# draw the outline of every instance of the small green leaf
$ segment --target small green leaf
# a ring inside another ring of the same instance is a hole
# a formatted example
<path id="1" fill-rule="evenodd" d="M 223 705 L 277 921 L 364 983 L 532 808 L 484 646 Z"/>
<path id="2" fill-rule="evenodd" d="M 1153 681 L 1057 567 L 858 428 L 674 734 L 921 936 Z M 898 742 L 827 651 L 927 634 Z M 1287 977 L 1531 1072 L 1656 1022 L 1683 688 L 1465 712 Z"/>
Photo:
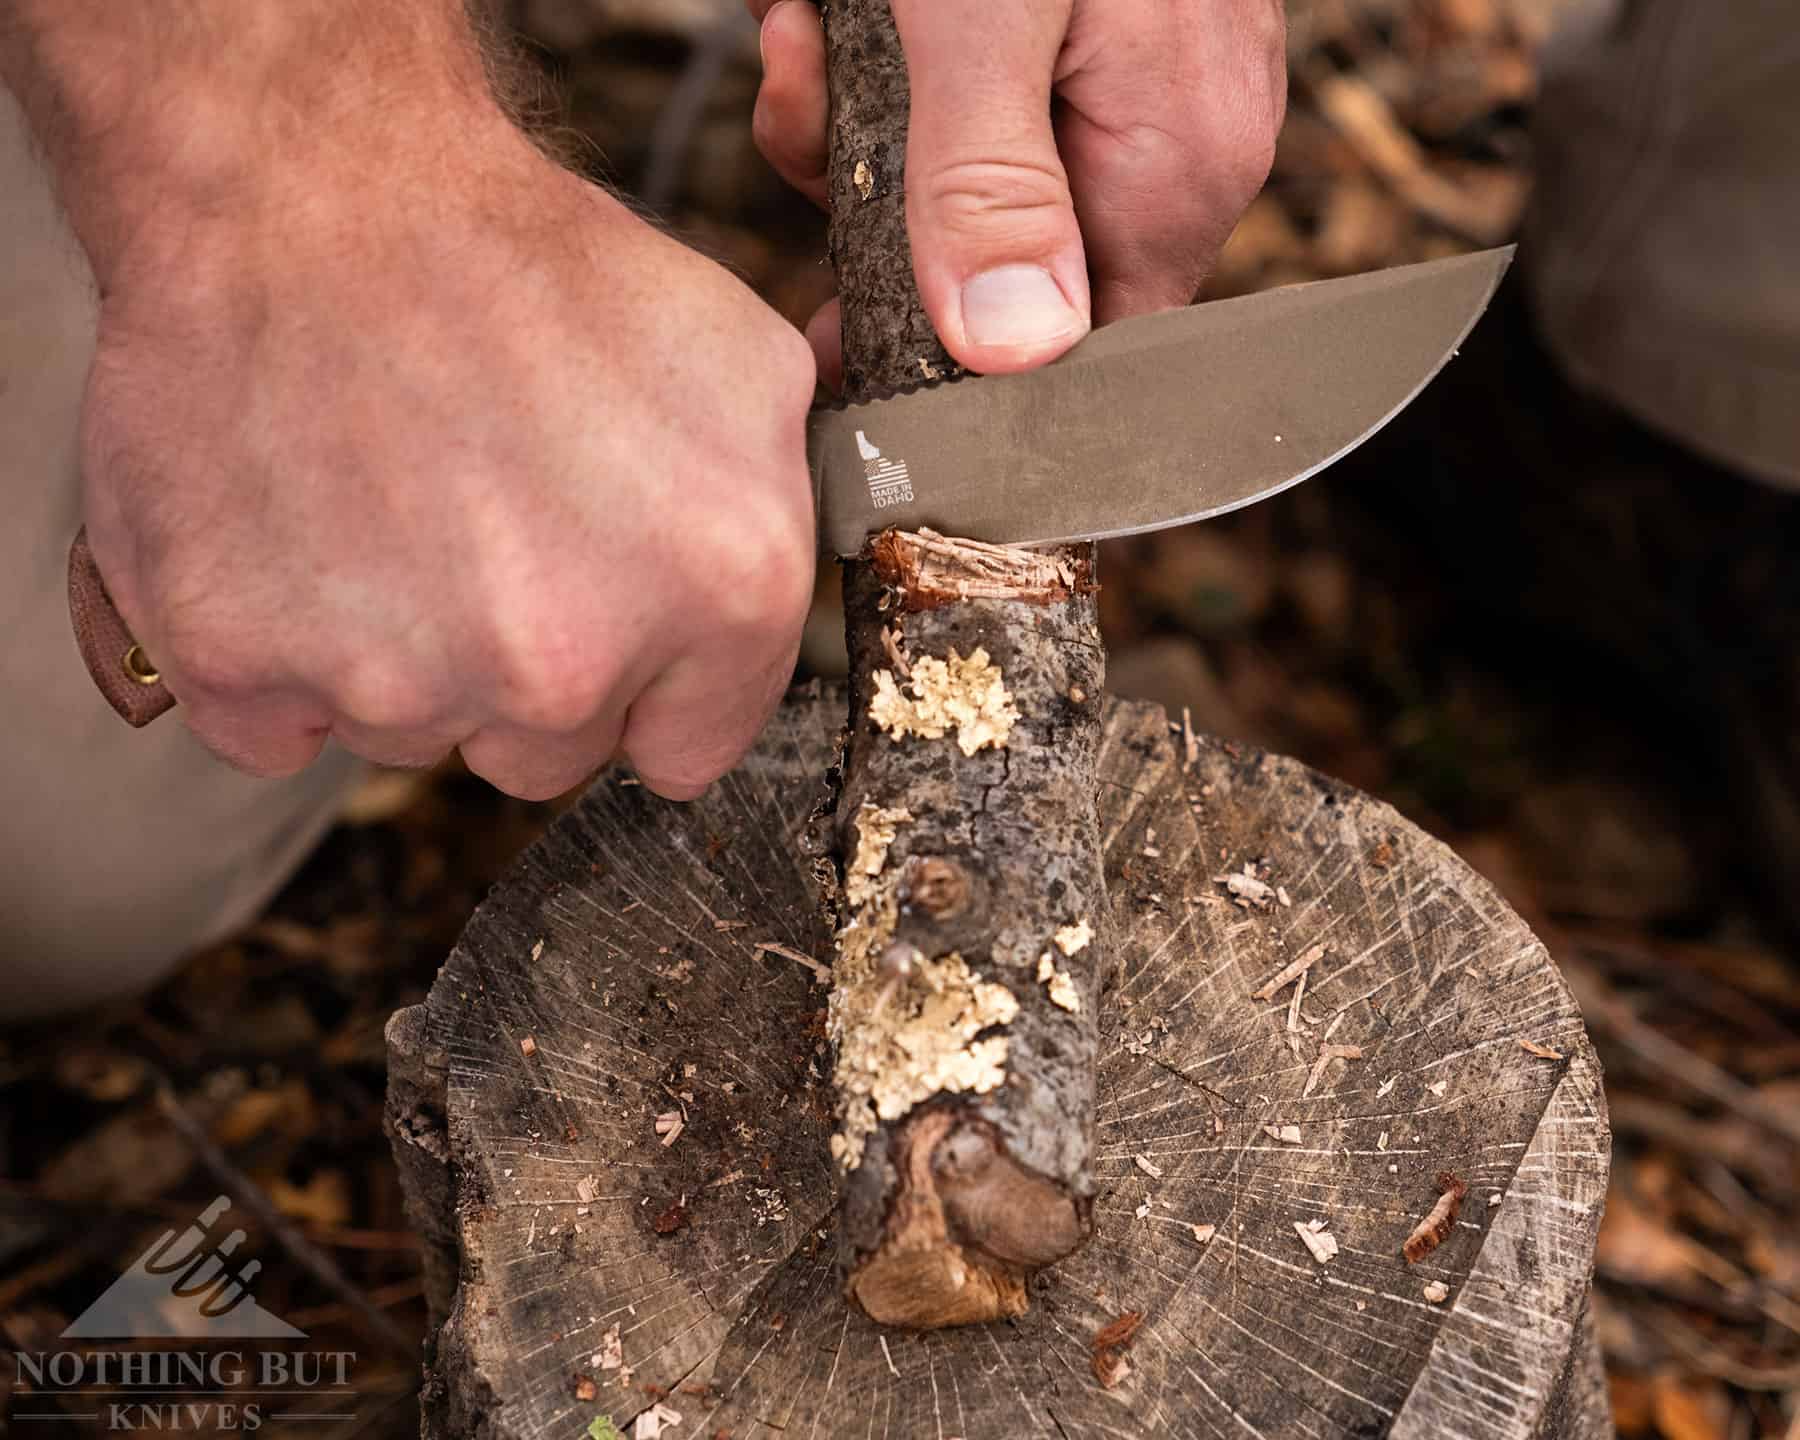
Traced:
<path id="1" fill-rule="evenodd" d="M 599 1415 L 591 1421 L 586 1433 L 591 1440 L 625 1440 L 608 1415 Z"/>

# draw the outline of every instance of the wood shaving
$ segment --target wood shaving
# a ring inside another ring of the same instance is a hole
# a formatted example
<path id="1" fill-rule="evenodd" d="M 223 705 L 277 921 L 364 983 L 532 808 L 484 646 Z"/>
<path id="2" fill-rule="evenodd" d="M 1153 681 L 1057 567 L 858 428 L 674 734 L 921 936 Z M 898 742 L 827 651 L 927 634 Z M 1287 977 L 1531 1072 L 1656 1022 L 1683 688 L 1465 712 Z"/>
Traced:
<path id="1" fill-rule="evenodd" d="M 819 984 L 831 984 L 832 970 L 812 957 L 777 942 L 760 942 L 753 947 L 754 954 L 772 953 L 800 964 L 810 970 Z"/>
<path id="2" fill-rule="evenodd" d="M 1349 1060 L 1361 1058 L 1363 1053 L 1361 1046 L 1332 1044 L 1324 1044 L 1321 1048 L 1303 1089 L 1302 1098 L 1310 1096 L 1329 1065 L 1335 1059 Z"/>
<path id="3" fill-rule="evenodd" d="M 1265 1134 L 1283 1143 L 1297 1145 L 1302 1143 L 1302 1134 L 1299 1125 L 1288 1124 L 1284 1126 L 1264 1125 L 1262 1128 Z"/>
<path id="4" fill-rule="evenodd" d="M 1217 1227 L 1213 1224 L 1197 1224 L 1190 1224 L 1190 1229 L 1196 1242 L 1202 1245 L 1208 1244 L 1214 1237 Z"/>
<path id="5" fill-rule="evenodd" d="M 1297 1033 L 1300 1027 L 1300 1011 L 1307 981 L 1306 973 L 1302 972 L 1297 978 L 1288 1009 L 1286 1024 L 1286 1029 L 1291 1036 Z M 1298 1047 L 1294 1053 L 1299 1054 Z"/>
<path id="6" fill-rule="evenodd" d="M 900 1373 L 894 1363 L 886 1336 L 882 1334 L 879 1339 L 887 1366 L 891 1374 L 896 1378 L 901 1378 Z"/>
<path id="7" fill-rule="evenodd" d="M 1521 1048 L 1536 1057 L 1549 1060 L 1561 1061 L 1565 1058 L 1562 1052 L 1524 1038 L 1519 1038 L 1518 1042 Z"/>
<path id="8" fill-rule="evenodd" d="M 1124 1314 L 1098 1331 L 1093 1338 L 1091 1366 L 1094 1376 L 1104 1388 L 1113 1389 L 1132 1373 L 1132 1368 L 1124 1357 L 1124 1351 L 1128 1348 L 1142 1324 L 1144 1318 L 1141 1312 L 1131 1311 Z"/>
<path id="9" fill-rule="evenodd" d="M 650 1409 L 638 1414 L 632 1432 L 632 1440 L 659 1440 L 665 1429 L 678 1426 L 682 1423 L 682 1414 L 662 1402 L 657 1402 Z"/>
<path id="10" fill-rule="evenodd" d="M 855 853 L 846 867 L 845 898 L 851 906 L 860 906 L 875 893 L 874 879 L 882 872 L 890 848 L 901 824 L 911 822 L 914 817 L 906 808 L 882 808 L 864 800 L 855 818 L 858 839 Z"/>
<path id="11" fill-rule="evenodd" d="M 682 1133 L 686 1125 L 681 1114 L 677 1112 L 666 1112 L 657 1116 L 654 1125 L 655 1133 L 662 1137 L 661 1144 L 664 1148 L 672 1146 Z"/>
<path id="12" fill-rule="evenodd" d="M 881 642 L 890 662 L 903 677 L 910 677 L 911 672 L 910 664 L 904 652 L 899 634 L 891 627 L 884 626 L 881 631 Z"/>
<path id="13" fill-rule="evenodd" d="M 1377 1091 L 1377 1098 L 1381 1098 L 1387 1096 L 1393 1089 L 1397 1081 L 1398 1076 L 1391 1076 L 1381 1084 Z"/>
<path id="14" fill-rule="evenodd" d="M 1080 1013 L 1080 995 L 1071 977 L 1064 971 L 1057 969 L 1048 951 L 1040 956 L 1036 978 L 1047 986 L 1048 996 L 1052 1003 L 1072 1013 Z"/>
<path id="15" fill-rule="evenodd" d="M 1243 908 L 1267 909 L 1276 897 L 1274 888 L 1256 876 L 1254 861 L 1245 862 L 1241 872 L 1212 877 L 1213 881 L 1224 885 L 1236 904 Z"/>
<path id="16" fill-rule="evenodd" d="M 1378 1151 L 1383 1152 L 1387 1150 L 1389 1138 L 1389 1132 L 1385 1130 L 1380 1132 L 1377 1142 L 1377 1147 Z"/>
<path id="17" fill-rule="evenodd" d="M 1141 1153 L 1134 1156 L 1134 1162 L 1139 1169 L 1152 1178 L 1161 1179 L 1165 1172 Z"/>
<path id="18" fill-rule="evenodd" d="M 914 659 L 906 695 L 887 669 L 874 673 L 875 693 L 868 708 L 871 720 L 897 743 L 911 734 L 926 739 L 939 739 L 955 729 L 958 748 L 968 757 L 985 748 L 1003 749 L 1020 715 L 1005 687 L 1001 669 L 991 663 L 985 648 L 978 648 L 965 659 L 952 649 L 947 660 L 929 656 Z"/>
<path id="19" fill-rule="evenodd" d="M 1468 1186 L 1448 1171 L 1438 1173 L 1435 1182 L 1440 1190 L 1440 1196 L 1430 1211 L 1415 1227 L 1403 1243 L 1402 1252 L 1408 1264 L 1417 1263 L 1438 1248 L 1449 1235 L 1458 1216 Z"/>
<path id="20" fill-rule="evenodd" d="M 1441 1080 L 1426 1087 L 1429 1092 L 1435 1096 L 1442 1098 L 1447 1090 L 1449 1081 L 1445 1080 Z"/>
<path id="21" fill-rule="evenodd" d="M 1321 1218 L 1308 1221 L 1294 1221 L 1292 1226 L 1314 1259 L 1321 1264 L 1327 1263 L 1339 1253 L 1339 1246 L 1334 1236 L 1325 1227 L 1329 1223 Z"/>
<path id="22" fill-rule="evenodd" d="M 592 1362 L 595 1367 L 602 1370 L 617 1370 L 623 1365 L 621 1330 L 620 1323 L 615 1323 L 603 1335 L 600 1349 L 593 1356 Z"/>
<path id="23" fill-rule="evenodd" d="M 1314 945 L 1280 971 L 1268 982 L 1252 994 L 1252 1000 L 1267 1001 L 1289 984 L 1294 983 L 1325 955 L 1325 946 L 1321 943 Z"/>
<path id="24" fill-rule="evenodd" d="M 1428 1283 L 1423 1287 L 1422 1292 L 1424 1299 L 1431 1304 L 1440 1304 L 1447 1300 L 1450 1292 L 1447 1286 L 1441 1281 L 1433 1281 Z"/>
<path id="25" fill-rule="evenodd" d="M 1056 945 L 1066 957 L 1072 957 L 1087 947 L 1093 937 L 1093 931 L 1088 921 L 1084 918 L 1074 923 L 1063 926 L 1056 931 L 1053 938 Z"/>

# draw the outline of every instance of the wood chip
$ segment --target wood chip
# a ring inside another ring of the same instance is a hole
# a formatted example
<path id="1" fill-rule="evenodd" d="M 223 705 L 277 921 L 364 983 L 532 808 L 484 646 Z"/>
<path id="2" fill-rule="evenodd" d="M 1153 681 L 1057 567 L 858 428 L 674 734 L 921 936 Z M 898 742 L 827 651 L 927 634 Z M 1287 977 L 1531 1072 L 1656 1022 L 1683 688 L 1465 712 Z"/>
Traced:
<path id="1" fill-rule="evenodd" d="M 1312 1093 L 1330 1062 L 1335 1059 L 1361 1059 L 1363 1054 L 1362 1047 L 1353 1045 L 1326 1044 L 1322 1046 L 1302 1092 L 1303 1099 Z"/>
<path id="2" fill-rule="evenodd" d="M 522 1055 L 529 1058 L 535 1055 L 537 1048 L 535 1039 L 529 1035 L 522 1038 L 519 1043 Z"/>
<path id="3" fill-rule="evenodd" d="M 1265 1134 L 1283 1143 L 1298 1145 L 1302 1143 L 1302 1134 L 1299 1125 L 1290 1124 L 1283 1126 L 1266 1125 L 1262 1127 Z"/>
<path id="4" fill-rule="evenodd" d="M 1293 1221 L 1294 1229 L 1314 1259 L 1323 1265 L 1339 1253 L 1339 1244 L 1326 1227 L 1327 1222 L 1321 1218 L 1310 1221 Z"/>
<path id="5" fill-rule="evenodd" d="M 772 953 L 791 960 L 809 969 L 813 974 L 817 983 L 828 986 L 832 980 L 830 968 L 811 957 L 778 942 L 759 942 L 754 947 L 754 953 L 759 955 L 764 952 Z"/>
<path id="6" fill-rule="evenodd" d="M 622 1352 L 621 1327 L 619 1323 L 615 1323 L 603 1335 L 600 1349 L 593 1356 L 592 1363 L 600 1370 L 615 1370 L 621 1368 L 623 1363 Z"/>
<path id="7" fill-rule="evenodd" d="M 682 1413 L 658 1401 L 648 1410 L 638 1414 L 632 1430 L 632 1440 L 659 1440 L 665 1430 L 682 1424 Z"/>
<path id="8" fill-rule="evenodd" d="M 1298 958 L 1285 967 L 1263 986 L 1252 994 L 1252 998 L 1259 1001 L 1267 1001 L 1287 985 L 1293 983 L 1325 955 L 1325 946 L 1321 943 L 1311 947 Z"/>
<path id="9" fill-rule="evenodd" d="M 1536 1057 L 1550 1060 L 1559 1061 L 1565 1058 L 1563 1053 L 1552 1048 L 1521 1037 L 1518 1041 L 1521 1048 Z"/>
<path id="10" fill-rule="evenodd" d="M 1377 1091 L 1377 1098 L 1381 1098 L 1387 1096 L 1393 1089 L 1397 1081 L 1397 1076 L 1391 1076 L 1381 1084 Z"/>
<path id="11" fill-rule="evenodd" d="M 884 626 L 881 631 L 881 641 L 890 662 L 902 676 L 910 678 L 911 673 L 910 664 L 903 650 L 899 635 L 890 627 Z"/>
<path id="12" fill-rule="evenodd" d="M 1453 1174 L 1446 1171 L 1438 1174 L 1435 1182 L 1441 1191 L 1438 1199 L 1430 1211 L 1415 1227 L 1403 1243 L 1402 1252 L 1408 1264 L 1415 1264 L 1434 1251 L 1449 1236 L 1459 1214 L 1463 1199 L 1467 1192 L 1467 1185 Z"/>
<path id="13" fill-rule="evenodd" d="M 1440 1098 L 1446 1093 L 1449 1081 L 1445 1080 L 1441 1080 L 1426 1087 L 1431 1094 Z"/>
<path id="14" fill-rule="evenodd" d="M 881 1346 L 888 1369 L 895 1378 L 902 1378 L 893 1360 L 886 1335 L 879 1336 Z"/>
<path id="15" fill-rule="evenodd" d="M 661 1145 L 665 1148 L 671 1147 L 685 1130 L 685 1122 L 680 1112 L 666 1112 L 656 1117 L 654 1128 L 657 1135 L 661 1136 Z"/>
<path id="16" fill-rule="evenodd" d="M 1297 977 L 1291 998 L 1286 1019 L 1286 1029 L 1290 1035 L 1297 1033 L 1299 1028 L 1301 1004 L 1304 996 L 1307 980 L 1306 974 L 1303 972 Z"/>
<path id="17" fill-rule="evenodd" d="M 581 1178 L 577 1183 L 576 1189 L 578 1199 L 585 1204 L 591 1203 L 597 1196 L 597 1182 L 594 1176 L 590 1175 Z"/>
<path id="18" fill-rule="evenodd" d="M 1432 1304 L 1440 1304 L 1447 1300 L 1450 1292 L 1447 1286 L 1440 1281 L 1431 1281 L 1423 1287 L 1422 1293 L 1425 1300 Z"/>
<path id="19" fill-rule="evenodd" d="M 1196 1242 L 1202 1245 L 1208 1244 L 1216 1233 L 1216 1225 L 1208 1223 L 1209 1224 L 1190 1224 L 1190 1229 Z"/>
<path id="20" fill-rule="evenodd" d="M 1212 876 L 1214 883 L 1223 884 L 1240 907 L 1266 909 L 1275 899 L 1275 889 L 1254 875 L 1255 862 L 1246 862 L 1241 873 Z"/>
<path id="21" fill-rule="evenodd" d="M 584 1403 L 596 1400 L 598 1396 L 598 1388 L 595 1381 L 591 1377 L 584 1375 L 575 1375 L 573 1383 L 573 1393 L 576 1400 Z"/>
<path id="22" fill-rule="evenodd" d="M 1150 1177 L 1159 1179 L 1163 1177 L 1164 1171 L 1141 1153 L 1134 1156 L 1134 1161 L 1137 1167 Z"/>

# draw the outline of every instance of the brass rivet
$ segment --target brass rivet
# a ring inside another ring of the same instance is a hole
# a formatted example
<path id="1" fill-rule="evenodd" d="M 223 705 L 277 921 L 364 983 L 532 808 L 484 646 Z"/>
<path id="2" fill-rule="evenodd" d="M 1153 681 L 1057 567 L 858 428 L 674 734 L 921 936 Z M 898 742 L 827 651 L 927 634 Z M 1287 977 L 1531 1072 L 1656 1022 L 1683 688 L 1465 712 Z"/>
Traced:
<path id="1" fill-rule="evenodd" d="M 125 653 L 122 659 L 122 667 L 129 678 L 138 683 L 147 687 L 160 683 L 161 677 L 140 645 L 134 643 Z"/>

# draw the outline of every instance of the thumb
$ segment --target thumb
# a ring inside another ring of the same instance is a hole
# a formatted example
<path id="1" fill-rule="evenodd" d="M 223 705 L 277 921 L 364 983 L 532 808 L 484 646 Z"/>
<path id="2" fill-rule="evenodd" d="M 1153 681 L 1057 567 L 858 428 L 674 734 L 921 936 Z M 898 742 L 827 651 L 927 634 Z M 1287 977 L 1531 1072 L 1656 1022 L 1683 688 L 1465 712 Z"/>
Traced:
<path id="1" fill-rule="evenodd" d="M 1050 91 L 1073 0 L 894 0 L 893 8 L 906 56 L 912 94 L 906 182 L 907 221 L 919 290 L 928 314 L 948 350 L 959 363 L 978 372 L 1001 373 L 1026 369 L 1055 358 L 1090 329 L 1089 291 L 1081 234 L 1052 126 Z"/>

